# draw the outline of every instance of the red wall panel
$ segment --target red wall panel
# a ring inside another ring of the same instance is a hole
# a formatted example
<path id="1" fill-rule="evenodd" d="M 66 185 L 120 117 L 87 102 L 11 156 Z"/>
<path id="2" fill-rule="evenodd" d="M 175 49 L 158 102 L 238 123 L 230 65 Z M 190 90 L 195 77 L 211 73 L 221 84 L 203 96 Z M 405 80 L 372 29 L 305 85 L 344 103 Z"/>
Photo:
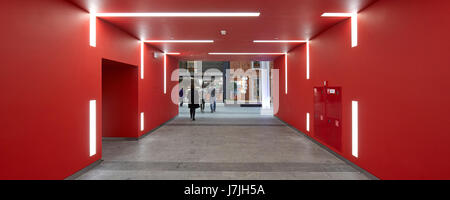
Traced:
<path id="1" fill-rule="evenodd" d="M 166 66 L 166 94 L 164 94 L 164 54 L 158 49 L 146 44 L 144 47 L 144 79 L 140 81 L 140 92 L 139 96 L 140 100 L 140 112 L 144 112 L 144 131 L 139 131 L 139 137 L 158 127 L 169 120 L 178 115 L 178 106 L 171 101 L 171 93 L 172 89 L 179 82 L 175 81 L 171 81 L 171 75 L 173 71 L 178 68 L 178 59 L 174 58 L 173 56 L 167 55 Z M 153 57 L 156 52 L 157 58 Z"/>
<path id="2" fill-rule="evenodd" d="M 138 66 L 140 62 L 140 47 L 137 39 L 101 20 L 97 20 L 97 48 L 89 47 L 89 14 L 69 2 L 57 0 L 41 0 L 39 1 L 1 1 L 0 8 L 5 12 L 0 12 L 0 22 L 6 29 L 0 32 L 0 52 L 2 64 L 0 68 L 0 91 L 2 95 L 0 102 L 0 179 L 63 179 L 101 158 L 102 109 L 101 66 L 103 58 Z M 97 100 L 97 154 L 89 158 L 89 102 L 92 98 Z M 146 110 L 151 113 L 152 105 L 156 107 L 168 106 L 168 104 L 152 103 L 155 98 L 159 100 L 160 93 L 155 93 L 154 98 L 138 99 L 146 105 Z M 170 114 L 174 115 L 175 111 L 171 111 L 154 120 L 167 119 Z M 146 79 L 149 85 L 152 79 L 150 74 Z"/>
<path id="3" fill-rule="evenodd" d="M 298 47 L 289 52 L 289 94 L 280 93 L 281 108 L 277 116 L 291 124 L 301 131 L 305 132 L 305 126 L 302 122 L 304 113 L 312 108 L 312 86 L 321 86 L 326 79 L 330 85 L 341 86 L 343 90 L 343 120 L 342 124 L 343 150 L 340 154 L 356 164 L 382 179 L 450 179 L 450 159 L 448 159 L 450 138 L 447 125 L 450 124 L 450 119 L 447 114 L 450 109 L 450 95 L 445 92 L 449 86 L 450 62 L 448 58 L 450 42 L 447 38 L 450 33 L 450 18 L 446 14 L 450 7 L 450 2 L 434 0 L 429 1 L 411 0 L 381 0 L 359 13 L 359 46 L 351 49 L 350 34 L 350 20 L 345 20 L 312 39 L 311 44 L 311 80 L 304 79 L 305 63 L 303 59 L 305 51 L 304 45 Z M 359 100 L 359 158 L 354 158 L 351 154 L 351 100 Z M 280 57 L 275 62 L 277 68 L 282 68 L 284 58 Z M 294 109 L 303 113 L 295 114 L 288 111 Z M 293 93 L 294 87 L 299 87 L 298 93 Z M 285 82 L 282 75 L 280 82 Z M 298 98 L 307 100 L 299 102 Z"/>
<path id="4" fill-rule="evenodd" d="M 139 124 L 138 103 L 138 67 L 105 59 L 103 59 L 102 66 L 102 137 L 138 137 Z"/>

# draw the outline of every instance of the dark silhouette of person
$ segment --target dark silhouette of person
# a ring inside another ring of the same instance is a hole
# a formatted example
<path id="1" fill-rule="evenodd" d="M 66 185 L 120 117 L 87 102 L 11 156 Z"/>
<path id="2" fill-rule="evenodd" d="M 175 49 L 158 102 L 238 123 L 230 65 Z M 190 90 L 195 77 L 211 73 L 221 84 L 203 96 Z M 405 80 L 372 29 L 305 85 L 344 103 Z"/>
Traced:
<path id="1" fill-rule="evenodd" d="M 180 107 L 184 106 L 183 105 L 183 103 L 184 93 L 183 88 L 181 88 L 180 92 L 179 90 Z"/>
<path id="2" fill-rule="evenodd" d="M 190 110 L 190 116 L 191 120 L 195 121 L 195 115 L 196 109 L 200 107 L 199 104 L 199 95 L 198 91 L 195 87 L 194 83 L 192 81 L 191 86 L 191 88 L 189 96 L 189 104 L 188 106 Z"/>

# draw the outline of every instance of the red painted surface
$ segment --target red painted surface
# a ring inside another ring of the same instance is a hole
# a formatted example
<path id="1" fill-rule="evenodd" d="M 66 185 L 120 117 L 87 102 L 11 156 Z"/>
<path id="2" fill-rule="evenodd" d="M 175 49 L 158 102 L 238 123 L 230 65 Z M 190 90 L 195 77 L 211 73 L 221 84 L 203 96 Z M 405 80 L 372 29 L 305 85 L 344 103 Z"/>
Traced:
<path id="1" fill-rule="evenodd" d="M 155 47 L 167 52 L 181 52 L 180 59 L 195 60 L 230 60 L 228 56 L 209 56 L 207 52 L 285 52 L 298 45 L 285 43 L 271 44 L 254 44 L 252 40 L 270 40 L 275 38 L 284 39 L 308 39 L 336 23 L 339 19 L 320 17 L 325 12 L 352 12 L 363 8 L 376 0 L 285 0 L 279 1 L 243 0 L 211 1 L 207 3 L 203 0 L 135 0 L 131 1 L 117 0 L 100 1 L 96 0 L 70 0 L 86 10 L 92 7 L 97 7 L 97 12 L 261 12 L 260 17 L 241 17 L 223 18 L 219 17 L 191 18 L 103 18 L 139 38 L 159 40 L 164 39 L 210 39 L 216 42 L 212 44 L 159 44 Z M 247 56 L 245 60 L 250 59 L 261 59 L 261 56 Z M 220 30 L 227 30 L 228 34 L 224 36 L 220 35 Z"/>
<path id="2" fill-rule="evenodd" d="M 97 48 L 89 47 L 89 16 L 87 12 L 65 1 L 55 0 L 42 0 L 38 1 L 1 1 L 0 21 L 8 29 L 0 32 L 1 43 L 0 50 L 2 64 L 0 68 L 0 90 L 3 95 L 0 99 L 0 120 L 2 124 L 0 128 L 0 179 L 63 179 L 101 158 L 102 109 L 101 68 L 102 58 L 113 60 L 133 65 L 139 65 L 140 46 L 137 39 L 101 20 L 97 20 Z M 89 102 L 92 98 L 97 100 L 97 154 L 89 158 Z M 152 104 L 152 98 L 139 100 L 146 102 L 144 105 L 166 106 L 166 104 Z M 150 111 L 151 107 L 144 108 Z"/>
<path id="3" fill-rule="evenodd" d="M 448 116 L 450 97 L 446 90 L 450 85 L 448 77 L 450 73 L 448 54 L 450 23 L 447 12 L 450 8 L 450 1 L 439 1 L 401 0 L 395 1 L 381 0 L 359 13 L 359 47 L 350 48 L 350 20 L 345 20 L 314 38 L 311 42 L 311 80 L 305 80 L 305 49 L 303 44 L 289 53 L 289 95 L 281 93 L 280 102 L 281 107 L 278 116 L 301 131 L 306 132 L 304 116 L 306 112 L 312 112 L 313 93 L 311 92 L 313 87 L 322 85 L 325 79 L 329 84 L 343 86 L 343 119 L 342 123 L 343 149 L 339 154 L 382 179 L 450 179 L 450 155 L 448 127 L 450 120 Z M 351 154 L 351 100 L 359 100 L 359 158 L 354 158 Z M 274 65 L 283 71 L 284 57 L 278 57 Z M 282 88 L 285 76 L 280 76 Z M 314 138 L 314 134 L 308 134 Z"/>
<path id="4" fill-rule="evenodd" d="M 178 106 L 174 103 L 172 103 L 170 94 L 177 81 L 171 81 L 171 74 L 178 66 L 178 59 L 168 55 L 166 64 L 167 70 L 167 86 L 167 91 L 164 95 L 164 54 L 159 50 L 149 45 L 145 45 L 144 51 L 145 53 L 145 60 L 144 80 L 140 80 L 140 112 L 144 112 L 145 117 L 144 118 L 145 123 L 144 130 L 139 132 L 139 136 L 140 136 L 158 127 L 178 114 Z M 155 51 L 157 54 L 157 58 L 154 58 Z"/>
<path id="5" fill-rule="evenodd" d="M 325 87 L 314 87 L 313 91 L 314 95 L 314 113 L 312 118 L 314 125 L 314 136 L 328 145 L 331 146 L 338 151 L 341 151 L 342 147 L 342 130 L 340 125 L 342 120 L 342 89 L 338 87 L 331 87 L 327 86 Z"/>
<path id="6" fill-rule="evenodd" d="M 139 118 L 138 109 L 138 66 L 129 65 L 109 60 L 103 59 L 102 64 L 102 137 L 138 137 Z"/>

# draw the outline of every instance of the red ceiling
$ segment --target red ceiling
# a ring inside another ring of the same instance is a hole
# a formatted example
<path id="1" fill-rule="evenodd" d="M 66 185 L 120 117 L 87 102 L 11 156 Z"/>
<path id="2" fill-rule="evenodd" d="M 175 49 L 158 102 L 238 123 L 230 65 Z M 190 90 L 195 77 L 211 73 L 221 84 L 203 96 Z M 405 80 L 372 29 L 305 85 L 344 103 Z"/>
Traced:
<path id="1" fill-rule="evenodd" d="M 281 43 L 263 44 L 255 44 L 252 40 L 272 40 L 277 38 L 281 40 L 302 40 L 310 38 L 329 27 L 339 22 L 342 18 L 324 18 L 320 15 L 325 12 L 352 12 L 361 10 L 377 0 L 238 0 L 127 0 L 69 0 L 87 10 L 95 9 L 98 13 L 119 12 L 261 12 L 260 17 L 234 17 L 230 18 L 220 17 L 203 18 L 199 17 L 183 18 L 121 18 L 103 17 L 102 19 L 114 24 L 139 39 L 156 40 L 214 40 L 214 43 L 191 44 L 170 43 L 162 44 L 150 44 L 164 51 L 169 52 L 180 52 L 179 58 L 185 60 L 270 60 L 277 56 L 222 56 L 208 55 L 207 52 L 285 52 L 300 44 L 285 44 Z M 227 36 L 220 35 L 220 30 L 227 30 Z"/>

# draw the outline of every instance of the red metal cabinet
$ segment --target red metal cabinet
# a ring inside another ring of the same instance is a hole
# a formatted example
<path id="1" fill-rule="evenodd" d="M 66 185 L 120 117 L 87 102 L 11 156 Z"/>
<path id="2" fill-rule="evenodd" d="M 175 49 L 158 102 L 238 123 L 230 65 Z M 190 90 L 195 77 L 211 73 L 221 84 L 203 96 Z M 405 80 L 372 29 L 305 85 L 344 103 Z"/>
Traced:
<path id="1" fill-rule="evenodd" d="M 342 121 L 342 89 L 339 87 L 314 87 L 314 132 L 315 136 L 323 142 L 331 146 L 337 150 L 341 152 L 342 144 L 342 127 L 341 129 Z"/>

